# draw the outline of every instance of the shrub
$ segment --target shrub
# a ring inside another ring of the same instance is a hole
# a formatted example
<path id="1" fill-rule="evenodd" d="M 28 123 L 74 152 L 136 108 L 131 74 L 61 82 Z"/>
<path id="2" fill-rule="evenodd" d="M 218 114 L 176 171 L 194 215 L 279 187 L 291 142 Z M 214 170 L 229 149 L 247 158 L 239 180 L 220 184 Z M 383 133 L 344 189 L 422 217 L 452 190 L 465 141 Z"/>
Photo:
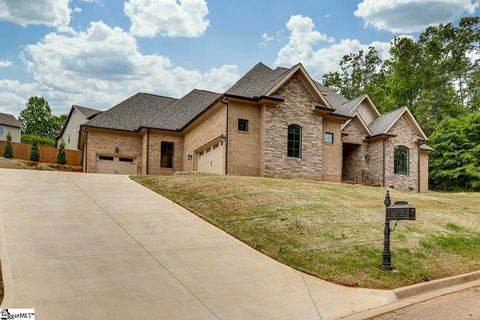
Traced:
<path id="1" fill-rule="evenodd" d="M 67 163 L 67 160 L 65 148 L 65 143 L 62 138 L 62 140 L 60 142 L 58 150 L 56 159 L 58 164 L 62 164 L 63 165 Z"/>
<path id="2" fill-rule="evenodd" d="M 8 132 L 7 136 L 7 140 L 4 152 L 4 157 L 9 159 L 13 158 L 14 154 L 13 151 L 13 147 L 11 143 L 12 139 L 10 132 Z"/>
<path id="3" fill-rule="evenodd" d="M 45 137 L 38 136 L 34 135 L 26 134 L 22 134 L 21 137 L 21 142 L 24 143 L 32 144 L 36 142 L 40 146 L 50 146 L 55 147 L 55 141 L 49 138 Z"/>
<path id="4" fill-rule="evenodd" d="M 30 156 L 30 161 L 39 162 L 40 160 L 40 153 L 39 146 L 37 142 L 35 142 L 31 145 Z"/>

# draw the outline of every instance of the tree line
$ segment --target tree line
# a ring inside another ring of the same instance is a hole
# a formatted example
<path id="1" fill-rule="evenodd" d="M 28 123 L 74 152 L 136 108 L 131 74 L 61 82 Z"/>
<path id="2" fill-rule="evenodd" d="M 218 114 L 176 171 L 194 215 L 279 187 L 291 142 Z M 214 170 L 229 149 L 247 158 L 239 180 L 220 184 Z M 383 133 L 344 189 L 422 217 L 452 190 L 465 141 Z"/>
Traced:
<path id="1" fill-rule="evenodd" d="M 340 63 L 340 71 L 327 73 L 323 77 L 323 85 L 330 87 L 350 100 L 367 93 L 382 113 L 406 106 L 410 109 L 429 138 L 432 147 L 437 150 L 430 156 L 430 180 L 432 188 L 448 190 L 480 190 L 480 37 L 480 17 L 466 17 L 461 19 L 457 25 L 450 23 L 430 26 L 415 39 L 411 37 L 398 37 L 393 40 L 388 59 L 382 60 L 374 47 L 344 56 Z"/>

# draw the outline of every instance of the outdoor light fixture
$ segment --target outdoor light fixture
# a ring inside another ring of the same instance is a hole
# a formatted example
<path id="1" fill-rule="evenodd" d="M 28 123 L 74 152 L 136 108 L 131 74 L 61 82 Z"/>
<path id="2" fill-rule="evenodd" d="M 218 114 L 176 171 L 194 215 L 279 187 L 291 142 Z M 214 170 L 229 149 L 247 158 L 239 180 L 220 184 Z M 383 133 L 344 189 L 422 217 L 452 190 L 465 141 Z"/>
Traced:
<path id="1" fill-rule="evenodd" d="M 118 147 L 115 148 L 115 153 L 117 153 L 118 155 L 119 151 L 120 151 Z"/>
<path id="2" fill-rule="evenodd" d="M 192 160 L 192 155 L 191 154 L 187 154 L 189 155 L 187 156 L 188 160 Z"/>

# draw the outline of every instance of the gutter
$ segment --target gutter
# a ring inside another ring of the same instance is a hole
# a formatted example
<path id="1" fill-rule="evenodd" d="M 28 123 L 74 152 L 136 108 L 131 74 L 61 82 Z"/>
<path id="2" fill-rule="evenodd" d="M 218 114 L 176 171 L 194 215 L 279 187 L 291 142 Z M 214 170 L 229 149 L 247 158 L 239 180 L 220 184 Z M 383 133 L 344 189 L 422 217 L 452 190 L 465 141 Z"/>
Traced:
<path id="1" fill-rule="evenodd" d="M 150 129 L 147 129 L 147 138 L 146 155 L 146 173 L 148 176 L 149 172 L 149 147 L 150 141 L 149 143 L 150 137 Z"/>
<path id="2" fill-rule="evenodd" d="M 229 119 L 229 112 L 228 97 L 225 102 L 222 96 L 220 102 L 225 105 L 226 109 L 226 123 L 225 142 L 225 175 L 229 174 L 228 173 L 228 144 L 229 140 L 228 139 Z"/>

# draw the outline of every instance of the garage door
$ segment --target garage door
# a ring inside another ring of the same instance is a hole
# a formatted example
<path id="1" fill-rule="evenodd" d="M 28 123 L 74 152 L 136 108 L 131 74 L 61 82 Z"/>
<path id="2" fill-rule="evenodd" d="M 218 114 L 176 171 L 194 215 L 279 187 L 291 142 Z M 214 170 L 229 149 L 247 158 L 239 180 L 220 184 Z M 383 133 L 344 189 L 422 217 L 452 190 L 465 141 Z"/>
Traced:
<path id="1" fill-rule="evenodd" d="M 224 174 L 224 162 L 225 164 L 224 155 L 224 146 L 223 142 L 218 142 L 201 150 L 197 151 L 197 171 L 202 172 L 213 173 Z"/>
<path id="2" fill-rule="evenodd" d="M 117 174 L 134 175 L 137 173 L 136 166 L 136 159 L 132 157 L 121 157 L 107 156 L 97 155 L 96 165 L 95 170 L 96 173 Z"/>

